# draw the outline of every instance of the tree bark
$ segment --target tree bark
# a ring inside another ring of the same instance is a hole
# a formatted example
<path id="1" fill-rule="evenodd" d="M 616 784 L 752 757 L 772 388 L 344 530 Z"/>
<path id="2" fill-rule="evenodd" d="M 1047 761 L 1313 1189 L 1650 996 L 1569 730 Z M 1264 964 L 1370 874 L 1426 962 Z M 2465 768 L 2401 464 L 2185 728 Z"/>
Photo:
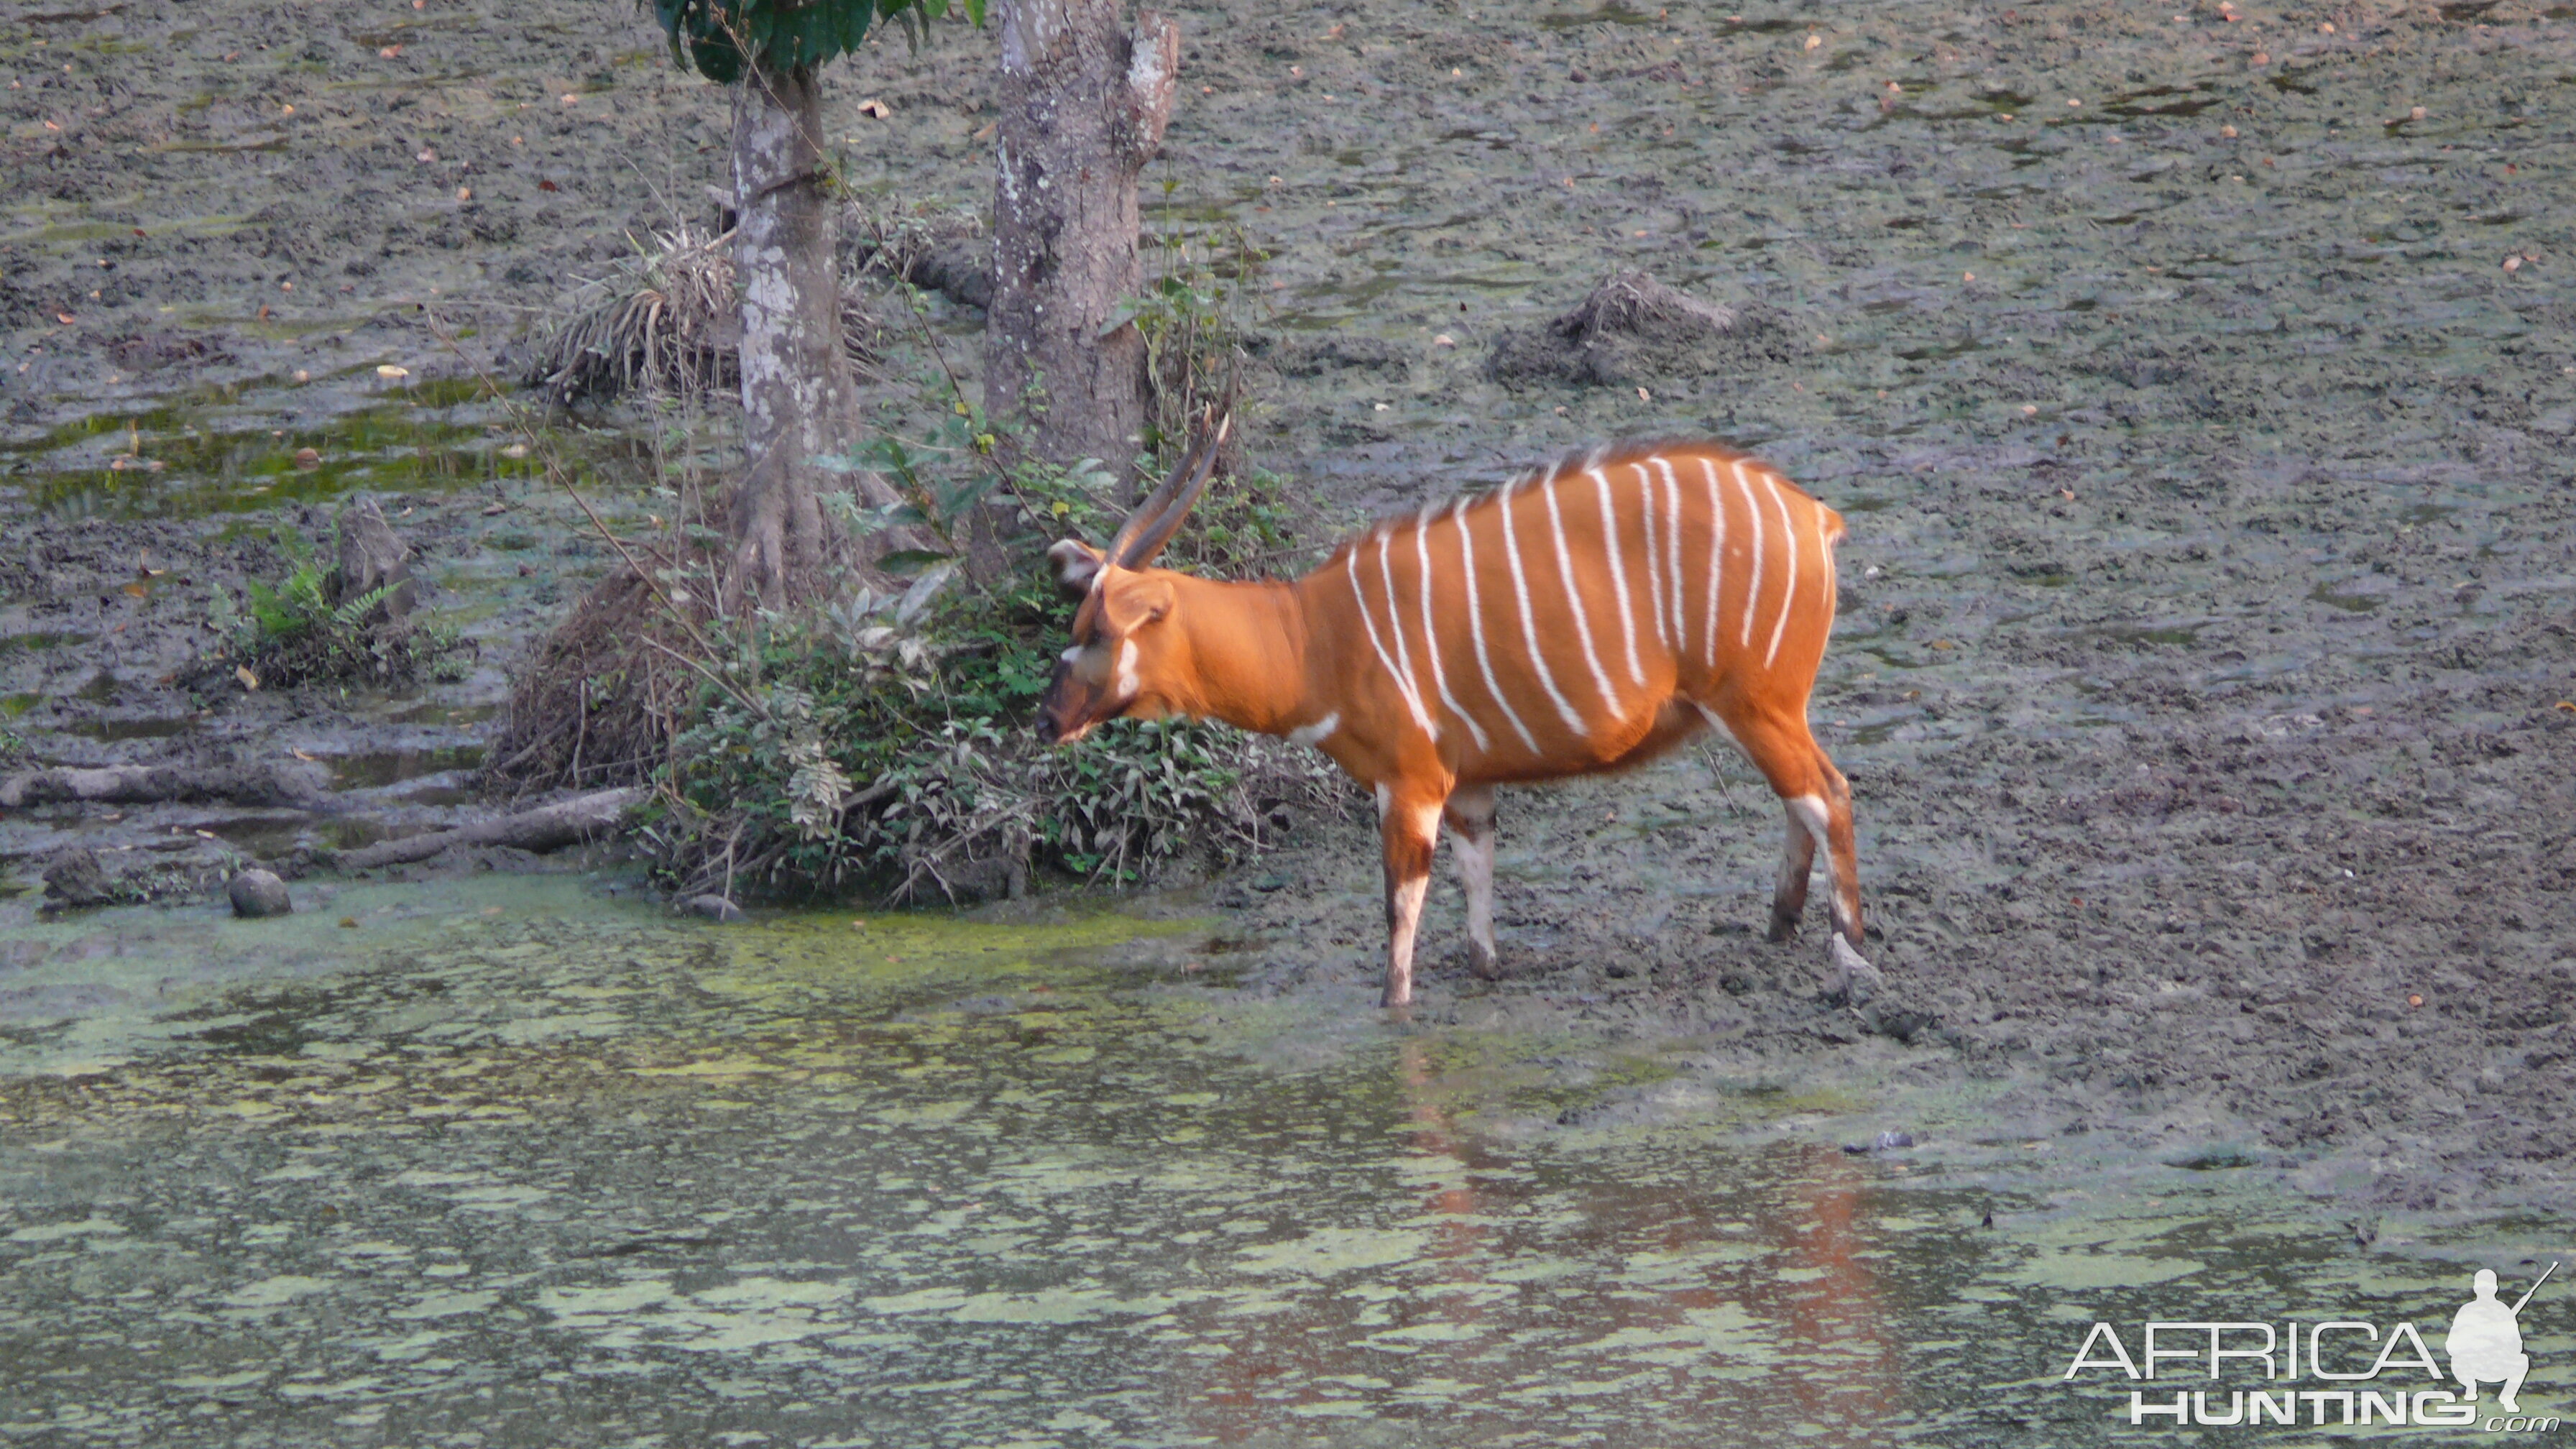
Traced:
<path id="1" fill-rule="evenodd" d="M 722 594 L 727 612 L 746 604 L 779 610 L 829 594 L 831 564 L 853 562 L 846 529 L 821 506 L 823 493 L 852 485 L 871 506 L 894 501 L 890 487 L 871 474 L 834 474 L 813 465 L 816 455 L 844 453 L 856 435 L 856 383 L 841 341 L 839 281 L 831 199 L 827 194 L 818 79 L 810 70 L 775 71 L 753 64 L 735 88 L 732 145 L 742 332 L 739 354 L 747 467 L 726 504 L 734 548 Z"/>
<path id="2" fill-rule="evenodd" d="M 1144 339 L 1134 324 L 1110 327 L 1121 302 L 1137 293 L 1141 280 L 1137 181 L 1159 147 L 1172 109 L 1179 50 L 1178 30 L 1165 16 L 1139 10 L 1131 30 L 1122 26 L 1122 0 L 1002 0 L 994 296 L 988 312 L 986 398 L 989 412 L 1024 418 L 1026 440 L 1037 456 L 1060 464 L 1091 456 L 1124 475 L 1142 446 L 1148 387 Z"/>

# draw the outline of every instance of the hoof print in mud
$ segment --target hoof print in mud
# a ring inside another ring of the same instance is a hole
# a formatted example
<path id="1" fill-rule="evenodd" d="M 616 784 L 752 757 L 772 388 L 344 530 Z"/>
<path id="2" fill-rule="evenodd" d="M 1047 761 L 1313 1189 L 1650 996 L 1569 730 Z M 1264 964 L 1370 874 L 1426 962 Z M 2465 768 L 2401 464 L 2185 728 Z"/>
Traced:
<path id="1" fill-rule="evenodd" d="M 255 919 L 293 914 L 292 900 L 285 882 L 273 872 L 263 869 L 249 869 L 236 874 L 228 884 L 228 894 L 232 910 L 236 918 Z"/>

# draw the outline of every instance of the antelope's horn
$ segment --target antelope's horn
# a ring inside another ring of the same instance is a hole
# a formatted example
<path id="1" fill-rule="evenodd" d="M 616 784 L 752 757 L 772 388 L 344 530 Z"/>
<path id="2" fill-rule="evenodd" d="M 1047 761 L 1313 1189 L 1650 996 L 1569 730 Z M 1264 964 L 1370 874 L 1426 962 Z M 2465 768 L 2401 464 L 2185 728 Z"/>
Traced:
<path id="1" fill-rule="evenodd" d="M 1231 427 L 1230 408 L 1159 488 L 1140 505 L 1121 528 L 1105 552 L 1120 568 L 1140 569 L 1157 556 L 1187 516 L 1210 479 L 1219 450 Z"/>

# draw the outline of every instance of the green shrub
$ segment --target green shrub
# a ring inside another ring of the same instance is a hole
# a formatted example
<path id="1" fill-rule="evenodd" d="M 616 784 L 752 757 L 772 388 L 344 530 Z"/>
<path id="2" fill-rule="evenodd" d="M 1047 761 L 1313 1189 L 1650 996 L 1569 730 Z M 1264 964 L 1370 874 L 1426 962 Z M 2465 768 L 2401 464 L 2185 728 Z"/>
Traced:
<path id="1" fill-rule="evenodd" d="M 862 595 L 802 620 L 769 619 L 721 638 L 728 689 L 709 685 L 662 774 L 660 817 L 645 830 L 669 889 L 800 897 L 869 888 L 898 903 L 1014 894 L 1034 866 L 1106 883 L 1133 884 L 1186 857 L 1222 864 L 1255 849 L 1300 811 L 1340 808 L 1340 780 L 1311 753 L 1212 723 L 1114 721 L 1072 748 L 1041 746 L 1030 726 L 1070 616 L 1024 543 L 1008 587 L 988 591 L 962 585 L 943 564 L 897 596 Z"/>

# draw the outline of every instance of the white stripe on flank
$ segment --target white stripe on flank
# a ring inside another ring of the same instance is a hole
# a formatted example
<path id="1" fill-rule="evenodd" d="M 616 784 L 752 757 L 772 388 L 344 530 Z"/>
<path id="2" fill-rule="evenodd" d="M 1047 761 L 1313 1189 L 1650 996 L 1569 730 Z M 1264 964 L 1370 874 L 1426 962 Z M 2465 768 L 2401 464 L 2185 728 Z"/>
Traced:
<path id="1" fill-rule="evenodd" d="M 1613 721 L 1625 719 L 1607 673 L 1599 659 L 1571 559 L 1560 508 L 1554 487 L 1544 490 L 1550 518 L 1554 547 L 1570 609 L 1585 658 Z M 1622 579 L 1621 591 L 1624 596 L 1625 587 Z"/>
<path id="2" fill-rule="evenodd" d="M 1598 466 L 1586 470 L 1595 483 L 1602 516 L 1610 571 L 1623 625 L 1628 669 L 1633 682 L 1643 685 L 1644 676 L 1637 651 L 1637 632 L 1634 625 L 1630 589 L 1625 575 L 1619 525 L 1606 475 Z"/>
<path id="3" fill-rule="evenodd" d="M 1648 577 L 1647 581 L 1649 600 L 1658 641 L 1670 651 L 1671 641 L 1664 610 L 1660 573 L 1660 550 L 1656 518 L 1654 485 L 1645 463 L 1632 464 L 1637 473 L 1640 487 Z"/>
<path id="4" fill-rule="evenodd" d="M 1827 538 L 1823 511 L 1820 507 L 1815 513 L 1818 549 L 1824 569 L 1825 605 L 1828 637 L 1839 599 L 1837 562 L 1833 545 Z"/>
<path id="5" fill-rule="evenodd" d="M 1492 667 L 1482 626 L 1480 597 L 1470 529 L 1465 516 L 1469 501 L 1462 497 L 1452 507 L 1450 519 L 1459 536 L 1466 587 L 1466 600 L 1474 649 L 1486 688 L 1532 754 L 1541 752 L 1534 736 L 1501 691 Z"/>
<path id="6" fill-rule="evenodd" d="M 1780 614 L 1773 630 L 1766 655 L 1765 668 L 1770 668 L 1776 659 L 1796 593 L 1798 566 L 1795 532 L 1782 486 L 1783 481 L 1775 474 L 1765 474 L 1779 513 L 1787 557 L 1784 593 Z"/>
<path id="7" fill-rule="evenodd" d="M 1390 560 L 1392 525 L 1381 525 L 1377 532 L 1382 582 L 1389 607 L 1389 631 L 1393 635 L 1398 668 L 1409 698 L 1414 702 L 1417 715 L 1426 720 L 1426 730 L 1436 742 L 1441 735 L 1436 721 L 1430 721 L 1428 710 L 1423 705 L 1418 676 L 1414 675 L 1407 640 L 1403 631 L 1401 607 L 1396 596 Z"/>
<path id="8" fill-rule="evenodd" d="M 1718 614 L 1726 526 L 1724 509 L 1714 460 L 1703 455 L 1702 462 L 1707 491 L 1712 534 L 1710 549 L 1705 627 L 1706 665 L 1713 671 L 1716 661 Z"/>
<path id="9" fill-rule="evenodd" d="M 1674 467 L 1669 459 L 1660 455 L 1654 460 L 1660 472 L 1666 495 L 1667 517 L 1666 541 L 1670 582 L 1670 603 L 1674 651 L 1677 657 L 1686 644 L 1684 614 L 1684 589 L 1682 559 L 1682 521 L 1680 492 Z"/>
<path id="10" fill-rule="evenodd" d="M 1415 529 L 1417 559 L 1419 572 L 1419 599 L 1426 650 L 1437 690 L 1443 704 L 1467 726 L 1480 752 L 1490 750 L 1490 742 L 1480 723 L 1460 706 L 1447 684 L 1441 648 L 1434 629 L 1433 602 L 1427 533 L 1437 505 L 1426 504 L 1417 517 Z"/>
<path id="11" fill-rule="evenodd" d="M 1763 532 L 1761 514 L 1747 479 L 1742 460 L 1730 462 L 1730 468 L 1751 520 L 1752 534 L 1751 555 L 1753 571 L 1741 623 L 1739 647 L 1748 648 L 1759 603 L 1764 561 Z"/>
<path id="12" fill-rule="evenodd" d="M 1370 642 L 1382 665 L 1394 680 L 1413 718 L 1432 738 L 1437 739 L 1437 728 L 1429 718 L 1408 677 L 1400 671 L 1386 649 L 1369 612 L 1356 569 L 1356 557 L 1360 544 L 1355 540 L 1346 552 L 1346 571 Z"/>
<path id="13" fill-rule="evenodd" d="M 1558 688 L 1539 648 L 1531 602 L 1511 511 L 1512 489 L 1505 489 L 1499 498 L 1503 536 L 1525 638 L 1537 676 L 1566 724 L 1579 737 L 1588 737 L 1588 729 Z"/>

